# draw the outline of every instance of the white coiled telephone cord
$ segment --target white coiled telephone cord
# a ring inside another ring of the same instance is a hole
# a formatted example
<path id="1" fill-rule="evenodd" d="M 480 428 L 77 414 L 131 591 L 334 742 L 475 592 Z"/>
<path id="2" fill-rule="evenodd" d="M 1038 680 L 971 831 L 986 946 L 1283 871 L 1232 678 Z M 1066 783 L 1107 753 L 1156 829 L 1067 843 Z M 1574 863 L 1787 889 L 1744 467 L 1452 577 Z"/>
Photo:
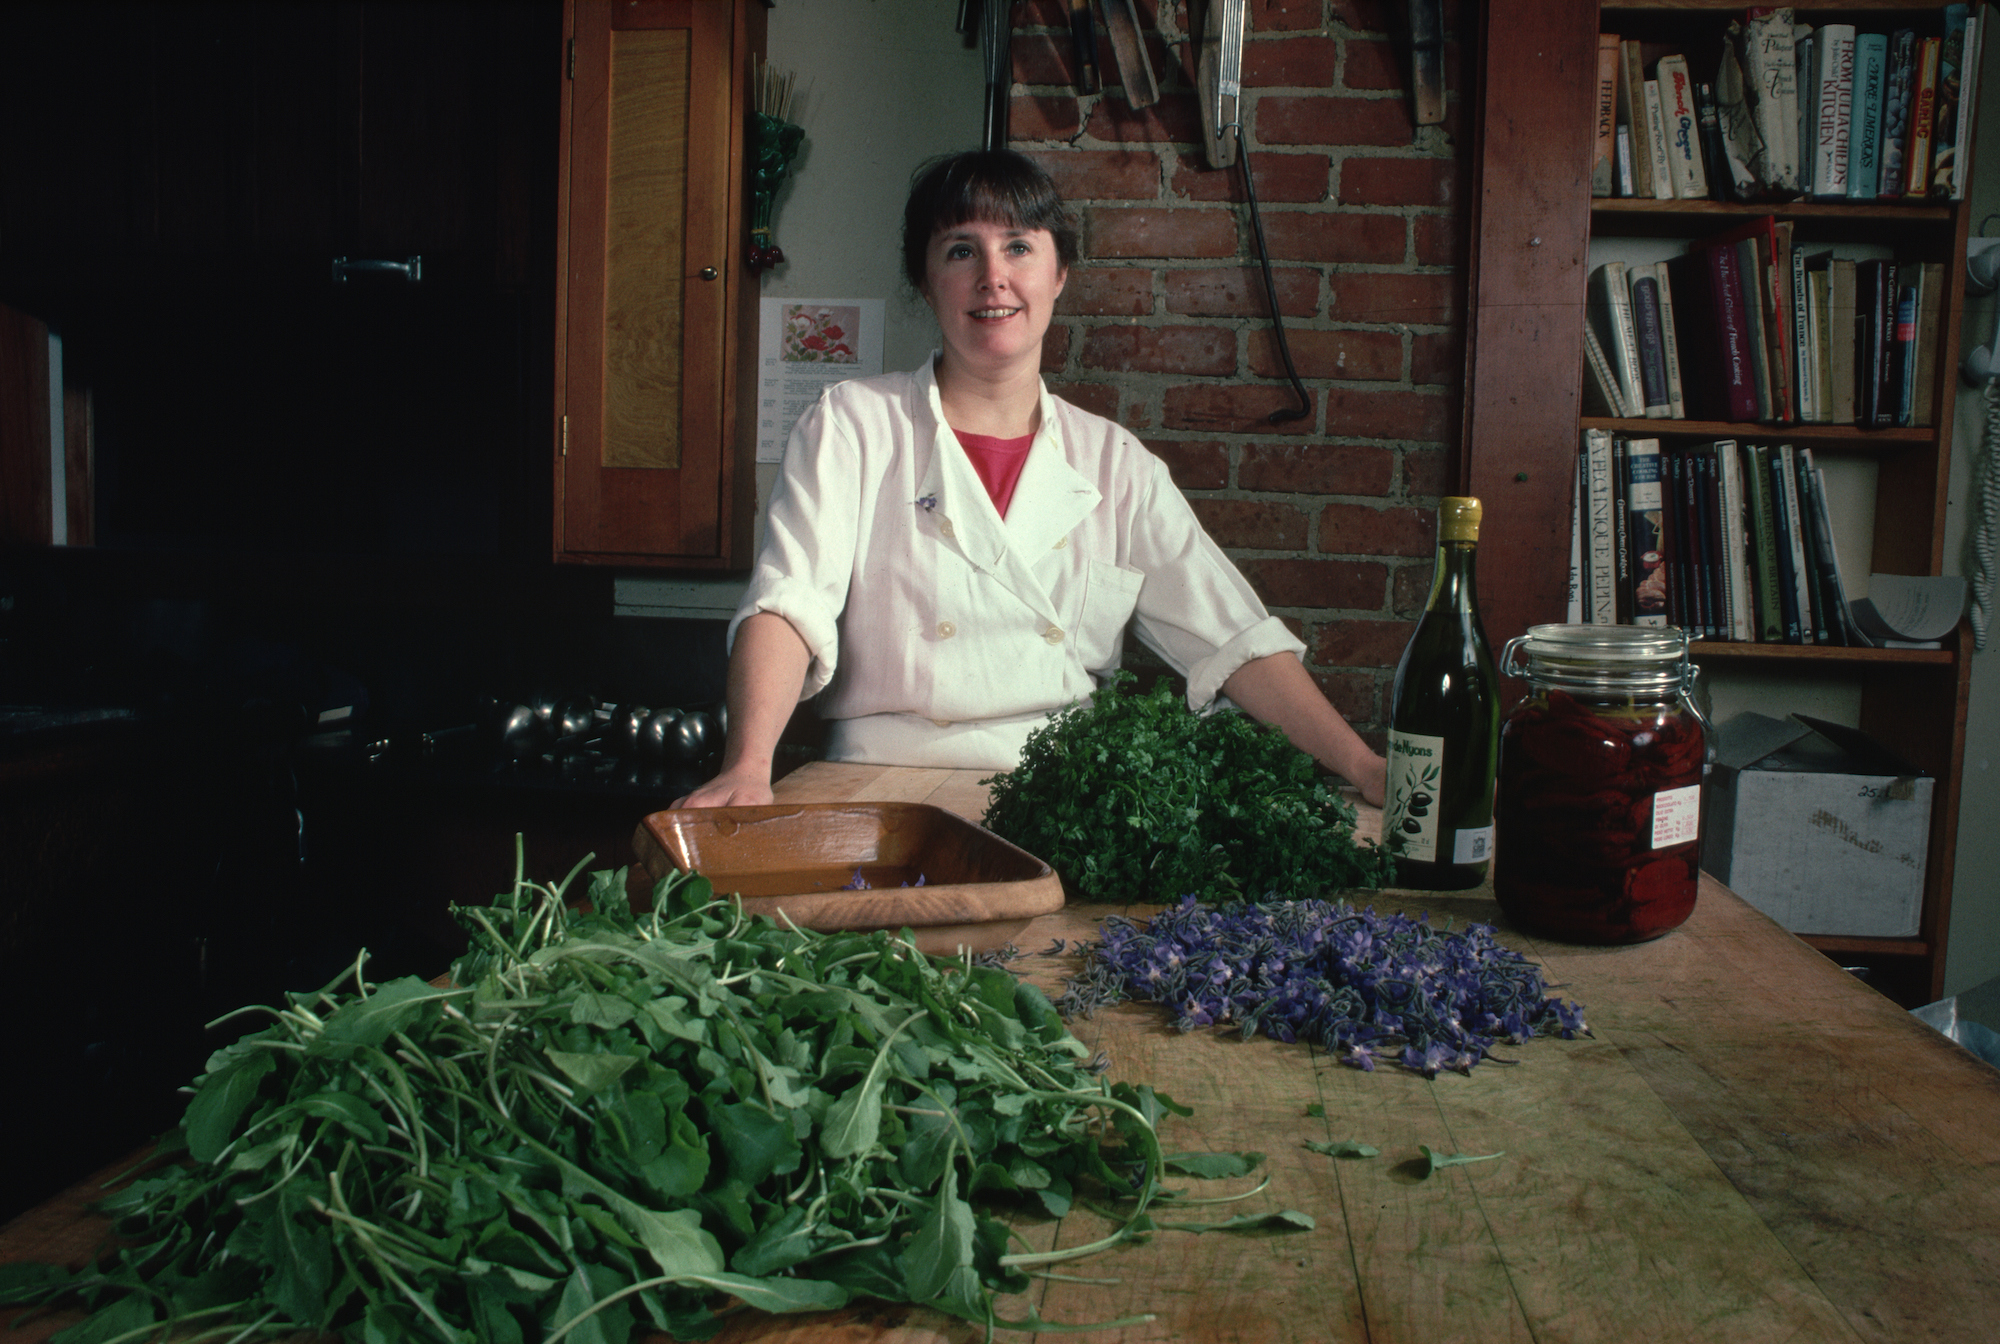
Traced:
<path id="1" fill-rule="evenodd" d="M 1969 613 L 1977 650 L 1985 650 L 1996 571 L 1996 529 L 2000 529 L 2000 374 L 1988 374 L 1982 389 L 1985 406 L 1985 433 L 1983 446 L 1973 465 L 1972 514 L 1969 527 L 1971 572 Z"/>
<path id="2" fill-rule="evenodd" d="M 1996 531 L 2000 531 L 2000 363 L 2000 325 L 1991 339 L 1964 356 L 1960 370 L 1967 384 L 1980 387 L 1985 404 L 1983 442 L 1971 468 L 1968 528 L 1965 557 L 1969 592 L 1969 615 L 1977 650 L 1985 650 L 1996 575 Z M 2000 288 L 2000 244 L 1989 243 L 1969 251 L 1965 287 L 1967 296 L 1991 294 Z M 1980 240 L 1986 239 L 1986 226 L 2000 215 L 1988 215 L 1979 225 Z"/>

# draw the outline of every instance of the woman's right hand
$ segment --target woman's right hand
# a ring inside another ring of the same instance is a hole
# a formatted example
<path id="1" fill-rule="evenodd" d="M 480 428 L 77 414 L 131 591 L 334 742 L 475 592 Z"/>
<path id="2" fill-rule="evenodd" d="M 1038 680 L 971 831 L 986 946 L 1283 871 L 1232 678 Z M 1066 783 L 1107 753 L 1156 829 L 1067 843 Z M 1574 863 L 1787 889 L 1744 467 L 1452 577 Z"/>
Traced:
<path id="1" fill-rule="evenodd" d="M 774 797 L 768 774 L 759 775 L 753 768 L 731 772 L 726 771 L 670 805 L 673 809 L 737 806 L 759 806 L 773 803 Z"/>
<path id="2" fill-rule="evenodd" d="M 774 800 L 771 781 L 776 744 L 798 699 L 811 656 L 806 645 L 788 621 L 776 613 L 758 612 L 746 618 L 737 630 L 729 667 L 727 695 L 729 729 L 725 741 L 721 770 L 716 777 L 670 805 L 675 808 L 770 805 Z"/>

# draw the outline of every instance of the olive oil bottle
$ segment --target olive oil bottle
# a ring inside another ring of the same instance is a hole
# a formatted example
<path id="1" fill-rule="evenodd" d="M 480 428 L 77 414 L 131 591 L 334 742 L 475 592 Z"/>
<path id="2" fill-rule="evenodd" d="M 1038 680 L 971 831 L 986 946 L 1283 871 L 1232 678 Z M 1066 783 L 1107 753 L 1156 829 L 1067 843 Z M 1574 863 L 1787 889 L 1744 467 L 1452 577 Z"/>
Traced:
<path id="1" fill-rule="evenodd" d="M 1499 703 L 1496 671 L 1477 611 L 1475 563 L 1482 504 L 1476 498 L 1446 497 L 1438 508 L 1438 546 L 1433 584 L 1425 612 L 1404 651 L 1395 674 L 1388 741 L 1384 842 L 1395 853 L 1398 885 L 1426 890 L 1458 890 L 1479 886 L 1486 878 L 1494 844 L 1494 784 L 1498 754 Z"/>

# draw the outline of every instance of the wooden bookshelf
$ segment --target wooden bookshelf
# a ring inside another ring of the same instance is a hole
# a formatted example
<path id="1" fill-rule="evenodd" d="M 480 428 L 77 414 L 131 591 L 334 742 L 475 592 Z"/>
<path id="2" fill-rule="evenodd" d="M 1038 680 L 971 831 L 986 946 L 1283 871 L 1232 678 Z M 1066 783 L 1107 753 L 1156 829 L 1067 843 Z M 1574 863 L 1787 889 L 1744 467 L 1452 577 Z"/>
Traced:
<path id="1" fill-rule="evenodd" d="M 1804 935 L 1801 941 L 1831 956 L 1850 955 L 1925 958 L 1931 956 L 1931 945 L 1921 938 L 1903 939 L 1816 935 Z"/>
<path id="2" fill-rule="evenodd" d="M 1864 648 L 1824 645 L 1792 645 L 1703 640 L 1691 644 L 1691 656 L 1697 664 L 1710 662 L 1819 665 L 1852 664 L 1865 666 L 1953 666 L 1957 659 L 1951 649 Z"/>
<path id="3" fill-rule="evenodd" d="M 1565 616 L 1575 454 L 1584 428 L 1673 441 L 1791 442 L 1828 455 L 1871 458 L 1878 473 L 1869 568 L 1876 573 L 1941 573 L 1969 210 L 1966 202 L 1772 203 L 1591 198 L 1596 38 L 1600 31 L 1706 52 L 1744 6 L 1719 0 L 1678 0 L 1601 6 L 1593 0 L 1485 0 L 1474 150 L 1475 183 L 1468 255 L 1468 327 L 1460 488 L 1486 500 L 1481 550 L 1500 559 L 1482 574 L 1487 629 L 1496 642 Z M 1695 239 L 1765 214 L 1792 221 L 1810 243 L 1875 243 L 1905 259 L 1944 262 L 1931 427 L 1895 429 L 1584 417 L 1582 340 L 1592 237 Z M 1870 967 L 1871 983 L 1910 1007 L 1941 995 L 1948 935 L 1971 654 L 1971 632 L 1964 626 L 1940 649 L 1872 649 L 1701 641 L 1694 660 L 1741 677 L 1825 678 L 1860 687 L 1859 726 L 1937 778 L 1918 935 L 1907 939 L 1812 937 L 1806 941 L 1845 964 Z M 1842 21 L 1872 27 L 1918 26 L 1941 5 L 1873 2 L 1799 6 L 1800 22 Z"/>
<path id="4" fill-rule="evenodd" d="M 1600 229 L 1615 219 L 1632 219 L 1655 225 L 1667 220 L 1676 220 L 1676 232 L 1689 218 L 1711 222 L 1721 228 L 1733 221 L 1768 215 L 1784 220 L 1857 220 L 1899 223 L 1950 223 L 1957 213 L 1952 207 L 1888 202 L 1855 204 L 1796 201 L 1756 204 L 1715 201 L 1662 201 L 1637 198 L 1595 198 L 1592 208 L 1605 219 Z"/>
<path id="5" fill-rule="evenodd" d="M 1907 429 L 1903 428 L 1865 429 L 1850 425 L 1798 424 L 1782 426 L 1746 425 L 1720 421 L 1592 417 L 1579 417 L 1579 429 L 1602 428 L 1619 435 L 1638 437 L 1670 436 L 1701 441 L 1726 438 L 1778 438 L 1816 448 L 1824 446 L 1862 452 L 1892 450 L 1912 445 L 1926 445 L 1935 441 L 1935 431 L 1929 428 Z"/>
<path id="6" fill-rule="evenodd" d="M 1639 12 L 1693 14 L 1728 17 L 1740 15 L 1746 7 L 1738 0 L 1658 0 L 1654 3 L 1603 5 L 1605 12 L 1628 13 Z M 1878 13 L 1940 8 L 1937 4 L 1911 4 L 1885 3 L 1881 0 L 1827 0 L 1821 3 L 1795 7 L 1802 15 L 1868 12 Z"/>

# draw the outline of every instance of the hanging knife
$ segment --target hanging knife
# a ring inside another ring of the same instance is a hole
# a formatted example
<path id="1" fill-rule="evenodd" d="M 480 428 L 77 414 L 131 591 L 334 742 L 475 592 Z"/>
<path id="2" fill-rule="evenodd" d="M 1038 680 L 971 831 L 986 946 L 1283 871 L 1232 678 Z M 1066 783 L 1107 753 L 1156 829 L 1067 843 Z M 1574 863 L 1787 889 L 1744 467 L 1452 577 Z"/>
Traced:
<path id="1" fill-rule="evenodd" d="M 1201 106 L 1206 154 L 1211 168 L 1224 168 L 1236 163 L 1240 138 L 1240 86 L 1241 50 L 1245 18 L 1244 0 L 1209 0 L 1205 17 L 1203 41 L 1197 69 L 1198 96 Z"/>
<path id="2" fill-rule="evenodd" d="M 1089 0 L 1069 0 L 1071 30 L 1077 64 L 1076 87 L 1079 94 L 1091 94 L 1097 91 L 1099 82 L 1094 23 Z"/>
<path id="3" fill-rule="evenodd" d="M 1159 100 L 1158 87 L 1146 53 L 1144 39 L 1133 0 L 1102 0 L 1103 15 L 1128 104 L 1135 109 L 1150 106 Z"/>
<path id="4" fill-rule="evenodd" d="M 1443 123 L 1445 97 L 1442 64 L 1442 20 L 1439 0 L 1411 0 L 1409 12 L 1412 58 L 1412 88 L 1415 123 L 1420 126 Z"/>

